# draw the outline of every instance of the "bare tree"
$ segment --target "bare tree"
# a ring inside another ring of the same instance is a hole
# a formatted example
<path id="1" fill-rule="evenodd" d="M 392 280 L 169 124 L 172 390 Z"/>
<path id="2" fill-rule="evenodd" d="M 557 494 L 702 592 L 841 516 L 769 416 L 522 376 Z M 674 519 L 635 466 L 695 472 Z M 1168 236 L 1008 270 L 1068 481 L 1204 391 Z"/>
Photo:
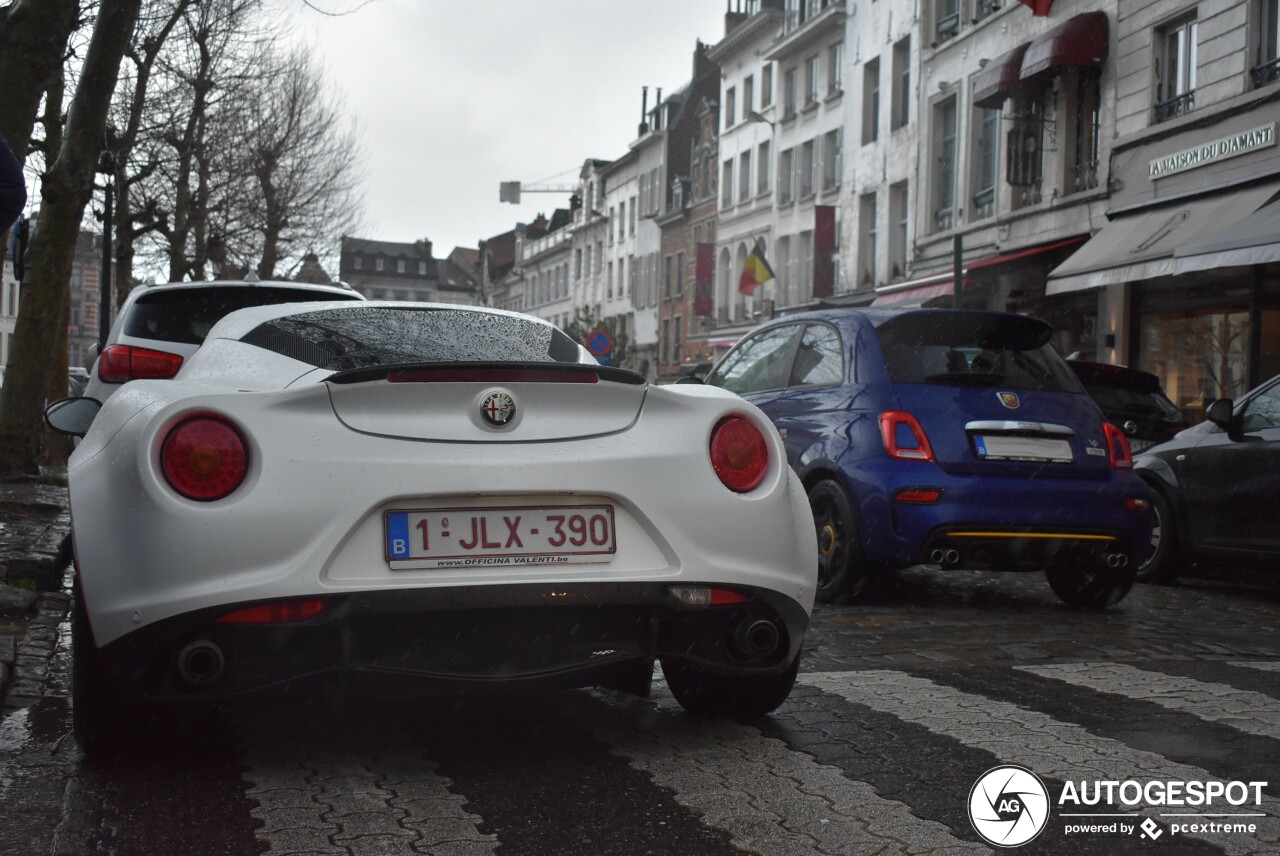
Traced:
<path id="1" fill-rule="evenodd" d="M 242 176 L 249 183 L 239 200 L 243 206 L 240 215 L 252 232 L 252 243 L 240 250 L 256 260 L 256 273 L 261 279 L 280 277 L 283 268 L 296 272 L 306 252 L 336 245 L 340 236 L 353 230 L 359 214 L 360 149 L 354 122 L 343 123 L 344 106 L 326 85 L 321 72 L 305 52 L 296 49 L 273 62 L 272 73 L 262 78 L 260 90 L 253 92 L 244 114 Z"/>
<path id="2" fill-rule="evenodd" d="M 4 386 L 0 388 L 0 478 L 10 478 L 38 472 L 38 443 L 41 411 L 54 365 L 58 326 L 63 323 L 64 306 L 68 300 L 74 250 L 84 212 L 91 195 L 110 103 L 122 58 L 136 24 L 141 0 L 102 0 L 67 118 L 60 147 L 43 180 L 39 223 L 29 246 L 27 263 L 28 279 L 14 334 L 10 365 Z"/>

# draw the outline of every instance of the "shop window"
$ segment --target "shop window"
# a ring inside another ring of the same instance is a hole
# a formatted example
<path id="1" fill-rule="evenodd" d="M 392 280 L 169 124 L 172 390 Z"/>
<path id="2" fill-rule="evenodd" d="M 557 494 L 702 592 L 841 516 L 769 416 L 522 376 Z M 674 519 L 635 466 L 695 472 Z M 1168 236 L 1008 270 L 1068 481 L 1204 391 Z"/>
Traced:
<path id="1" fill-rule="evenodd" d="M 1197 39 L 1198 22 L 1193 15 L 1157 29 L 1153 41 L 1155 53 L 1156 92 L 1154 113 L 1156 122 L 1161 122 L 1186 114 L 1194 108 L 1194 97 L 1196 85 Z"/>
<path id="2" fill-rule="evenodd" d="M 1249 312 L 1245 306 L 1227 306 L 1143 313 L 1141 317 L 1141 342 L 1138 367 L 1157 375 L 1170 399 L 1177 405 L 1189 423 L 1202 422 L 1204 407 L 1213 400 L 1227 397 L 1237 399 L 1248 390 L 1248 356 L 1250 348 Z"/>

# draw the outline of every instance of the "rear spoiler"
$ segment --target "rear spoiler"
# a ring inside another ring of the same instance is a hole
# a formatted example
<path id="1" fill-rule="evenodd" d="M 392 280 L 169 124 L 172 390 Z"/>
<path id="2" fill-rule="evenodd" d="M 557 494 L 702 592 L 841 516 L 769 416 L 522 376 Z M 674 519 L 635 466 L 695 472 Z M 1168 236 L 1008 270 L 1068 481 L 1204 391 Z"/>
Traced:
<path id="1" fill-rule="evenodd" d="M 580 363 L 524 362 L 422 362 L 366 367 L 339 371 L 324 379 L 328 382 L 342 384 L 364 383 L 383 380 L 393 383 L 453 382 L 497 383 L 536 382 L 549 383 L 595 383 L 602 380 L 633 385 L 642 385 L 646 383 L 643 376 L 625 369 Z"/>

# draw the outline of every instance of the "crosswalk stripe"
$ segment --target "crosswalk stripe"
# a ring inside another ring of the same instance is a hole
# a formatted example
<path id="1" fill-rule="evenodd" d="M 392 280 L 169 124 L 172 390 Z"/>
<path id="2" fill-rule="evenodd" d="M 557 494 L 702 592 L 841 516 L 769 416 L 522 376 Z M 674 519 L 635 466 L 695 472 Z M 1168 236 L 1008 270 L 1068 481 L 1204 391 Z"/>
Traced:
<path id="1" fill-rule="evenodd" d="M 1119 741 L 1095 735 L 1077 725 L 1061 722 L 1043 713 L 942 685 L 926 678 L 894 671 L 860 671 L 801 674 L 800 682 L 922 726 L 970 745 L 985 749 L 1008 763 L 1021 764 L 1047 778 L 1065 781 L 1093 780 L 1168 779 L 1181 781 L 1214 779 L 1202 769 L 1174 762 L 1156 754 L 1132 748 Z M 1260 809 L 1269 816 L 1256 832 L 1211 836 L 1187 833 L 1231 853 L 1247 854 L 1277 851 L 1276 815 L 1280 812 L 1280 801 L 1266 796 Z M 1139 813 L 1149 816 L 1157 813 L 1146 808 Z M 975 779 L 984 771 L 974 771 Z"/>
<path id="2" fill-rule="evenodd" d="M 958 839 L 944 825 L 915 816 L 906 804 L 881 798 L 869 784 L 848 779 L 839 769 L 820 763 L 749 726 L 723 721 L 699 721 L 681 713 L 678 705 L 660 685 L 648 701 L 602 692 L 592 693 L 603 705 L 579 705 L 580 717 L 612 751 L 629 759 L 633 767 L 649 773 L 655 783 L 674 790 L 677 802 L 702 815 L 703 821 L 729 832 L 735 846 L 763 856 L 800 856 L 804 854 L 905 854 L 925 852 L 951 855 L 989 853 L 986 847 Z"/>
<path id="3" fill-rule="evenodd" d="M 422 854 L 436 851 L 477 856 L 495 851 L 497 838 L 477 831 L 481 819 L 464 808 L 465 798 L 450 792 L 451 781 L 436 772 L 431 760 L 405 752 L 415 741 L 394 718 L 382 717 L 373 728 L 363 727 L 353 733 L 335 722 L 324 722 L 325 734 L 294 728 L 269 712 L 238 715 L 234 721 L 248 785 L 244 794 L 257 804 L 250 813 L 264 824 L 255 834 L 268 844 L 267 856 L 291 856 L 297 854 L 349 854 L 357 840 L 363 852 L 391 854 Z"/>
<path id="4" fill-rule="evenodd" d="M 1280 661 L 1231 661 L 1229 665 L 1240 667 L 1266 671 L 1280 672 Z"/>
<path id="5" fill-rule="evenodd" d="M 1244 732 L 1265 737 L 1280 736 L 1280 703 L 1264 694 L 1238 689 L 1223 683 L 1206 682 L 1138 668 L 1124 663 L 1092 662 L 1015 667 L 1019 670 L 1101 692 L 1154 703 L 1168 709 L 1189 713 L 1207 721 L 1221 723 Z"/>

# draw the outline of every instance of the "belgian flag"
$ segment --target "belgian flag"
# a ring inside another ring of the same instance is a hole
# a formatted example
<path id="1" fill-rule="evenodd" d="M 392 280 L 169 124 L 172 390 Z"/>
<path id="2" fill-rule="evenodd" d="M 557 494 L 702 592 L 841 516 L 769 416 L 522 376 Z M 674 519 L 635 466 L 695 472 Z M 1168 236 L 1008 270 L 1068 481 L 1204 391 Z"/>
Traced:
<path id="1" fill-rule="evenodd" d="M 775 275 L 765 259 L 763 244 L 758 242 L 745 261 L 739 282 L 739 291 L 745 295 L 752 296 L 759 285 L 769 280 L 774 279 Z"/>

